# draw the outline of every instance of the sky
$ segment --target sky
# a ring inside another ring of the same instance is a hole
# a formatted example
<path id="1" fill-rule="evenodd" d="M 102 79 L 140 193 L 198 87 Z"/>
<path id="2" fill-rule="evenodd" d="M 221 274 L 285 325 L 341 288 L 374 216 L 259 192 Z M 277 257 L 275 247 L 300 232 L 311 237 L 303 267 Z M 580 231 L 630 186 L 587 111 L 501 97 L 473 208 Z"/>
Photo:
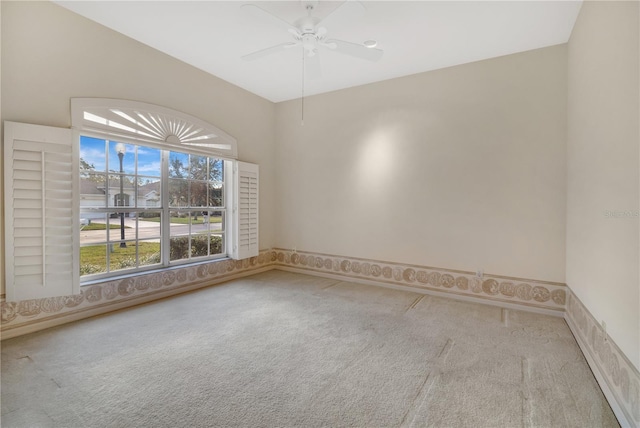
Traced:
<path id="1" fill-rule="evenodd" d="M 87 162 L 94 165 L 96 172 L 106 172 L 107 168 L 111 171 L 119 172 L 120 168 L 119 161 L 116 149 L 117 142 L 85 136 L 81 136 L 80 147 L 80 157 Z M 123 170 L 125 174 L 135 174 L 135 160 L 137 154 L 138 160 L 138 175 L 157 177 L 161 175 L 161 153 L 159 149 L 128 144 L 124 144 L 125 152 L 123 159 Z"/>
<path id="2" fill-rule="evenodd" d="M 136 156 L 137 160 L 137 177 L 161 177 L 161 150 L 145 146 L 121 143 L 93 137 L 81 136 L 80 145 L 80 158 L 94 167 L 95 172 L 104 172 L 108 170 L 114 172 L 120 172 L 120 164 L 116 147 L 120 144 L 124 145 L 123 172 L 128 175 L 136 175 Z M 200 155 L 192 155 L 191 160 L 196 160 L 196 165 L 200 165 L 205 169 L 199 174 L 199 170 L 194 172 L 194 178 L 201 180 L 207 178 L 207 173 L 211 174 L 208 180 L 221 180 L 223 165 L 221 160 Z M 171 151 L 169 155 L 169 177 L 187 178 L 185 169 L 180 169 L 175 175 L 171 166 L 174 159 L 179 159 L 186 170 L 190 167 L 190 154 Z"/>

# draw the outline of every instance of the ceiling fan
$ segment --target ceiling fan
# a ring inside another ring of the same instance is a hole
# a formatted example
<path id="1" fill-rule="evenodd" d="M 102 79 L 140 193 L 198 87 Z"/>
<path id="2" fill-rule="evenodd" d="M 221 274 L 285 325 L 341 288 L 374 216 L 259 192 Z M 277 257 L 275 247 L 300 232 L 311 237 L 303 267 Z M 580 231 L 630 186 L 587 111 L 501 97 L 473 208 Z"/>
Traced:
<path id="1" fill-rule="evenodd" d="M 376 41 L 367 39 L 363 44 L 359 44 L 337 39 L 327 39 L 328 29 L 320 25 L 330 16 L 335 15 L 347 4 L 358 4 L 360 8 L 364 9 L 361 3 L 356 1 L 345 1 L 326 17 L 321 19 L 313 14 L 318 2 L 314 1 L 302 1 L 302 5 L 306 11 L 306 15 L 301 17 L 292 23 L 274 14 L 255 4 L 243 4 L 242 8 L 263 19 L 267 19 L 284 29 L 292 36 L 293 41 L 282 43 L 244 55 L 242 59 L 249 61 L 258 59 L 268 55 L 294 48 L 303 47 L 303 60 L 309 62 L 312 77 L 319 75 L 319 64 L 316 59 L 320 48 L 371 61 L 378 61 L 385 51 L 376 48 Z"/>

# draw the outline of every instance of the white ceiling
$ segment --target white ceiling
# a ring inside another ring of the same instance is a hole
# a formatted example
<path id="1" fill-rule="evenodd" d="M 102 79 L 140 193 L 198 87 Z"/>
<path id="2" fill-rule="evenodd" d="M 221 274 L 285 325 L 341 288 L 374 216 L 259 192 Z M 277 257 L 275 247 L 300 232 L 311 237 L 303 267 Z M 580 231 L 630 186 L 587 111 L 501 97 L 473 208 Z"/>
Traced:
<path id="1" fill-rule="evenodd" d="M 581 1 L 362 1 L 365 12 L 359 14 L 357 5 L 320 0 L 313 13 L 320 18 L 328 17 L 320 24 L 328 29 L 327 38 L 336 38 L 360 44 L 369 39 L 375 39 L 385 55 L 376 63 L 323 49 L 318 53 L 323 75 L 318 79 L 305 78 L 304 95 L 311 95 L 480 60 L 567 42 L 581 5 Z M 240 7 L 248 1 L 55 1 L 55 3 L 256 94 L 275 102 L 298 98 L 302 95 L 302 48 L 289 49 L 252 61 L 242 60 L 240 56 L 294 39 L 285 29 Z M 253 1 L 257 5 L 291 22 L 307 14 L 301 1 Z"/>

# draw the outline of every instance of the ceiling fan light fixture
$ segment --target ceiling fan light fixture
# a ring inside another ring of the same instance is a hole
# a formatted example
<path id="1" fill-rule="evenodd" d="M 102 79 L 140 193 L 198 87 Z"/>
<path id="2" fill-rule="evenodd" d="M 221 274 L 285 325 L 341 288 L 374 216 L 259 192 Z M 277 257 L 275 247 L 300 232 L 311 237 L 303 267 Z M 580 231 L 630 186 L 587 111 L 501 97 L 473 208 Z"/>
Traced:
<path id="1" fill-rule="evenodd" d="M 363 45 L 368 48 L 375 48 L 377 45 L 377 41 L 375 40 L 367 40 L 363 42 Z"/>

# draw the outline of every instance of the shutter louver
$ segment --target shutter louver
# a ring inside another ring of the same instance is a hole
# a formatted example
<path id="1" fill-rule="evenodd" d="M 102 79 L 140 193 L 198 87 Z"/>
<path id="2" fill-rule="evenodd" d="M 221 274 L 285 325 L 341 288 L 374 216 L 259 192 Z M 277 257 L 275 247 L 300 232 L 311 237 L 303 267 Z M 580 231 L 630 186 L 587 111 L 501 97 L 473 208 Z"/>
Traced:
<path id="1" fill-rule="evenodd" d="M 259 192 L 258 188 L 259 172 L 258 165 L 242 162 L 237 162 L 237 167 L 235 171 L 236 211 L 236 220 L 234 237 L 236 241 L 234 246 L 233 259 L 242 259 L 257 256 L 259 252 L 259 247 L 258 238 L 259 234 L 258 223 L 259 212 L 258 197 Z"/>
<path id="2" fill-rule="evenodd" d="M 25 300 L 74 294 L 79 292 L 79 273 L 77 268 L 78 218 L 77 199 L 74 194 L 78 165 L 77 149 L 74 149 L 71 130 L 18 123 L 5 122 L 5 144 L 4 153 L 5 183 L 6 293 L 8 301 Z"/>

